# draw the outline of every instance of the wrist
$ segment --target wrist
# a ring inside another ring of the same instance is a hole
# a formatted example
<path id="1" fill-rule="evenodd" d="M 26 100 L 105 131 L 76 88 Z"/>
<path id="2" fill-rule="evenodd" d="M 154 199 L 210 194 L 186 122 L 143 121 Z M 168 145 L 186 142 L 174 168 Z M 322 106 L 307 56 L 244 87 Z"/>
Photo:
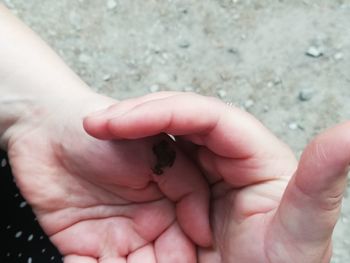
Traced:
<path id="1" fill-rule="evenodd" d="M 5 95 L 0 98 L 0 148 L 1 148 L 6 150 L 9 139 L 11 127 L 13 127 L 21 118 L 24 114 L 29 112 L 31 107 L 33 103 L 31 99 L 22 97 Z"/>
<path id="2" fill-rule="evenodd" d="M 86 107 L 86 103 L 91 104 L 91 111 L 94 111 L 94 101 L 98 102 L 99 100 L 95 96 L 104 97 L 95 93 L 87 88 L 75 87 L 68 91 L 43 94 L 39 92 L 33 92 L 32 94 L 24 95 L 17 95 L 13 94 L 9 95 L 1 96 L 0 101 L 0 148 L 7 150 L 10 144 L 27 132 L 40 126 L 48 119 L 55 115 L 56 117 L 61 118 L 64 123 L 64 118 L 68 118 L 72 111 L 79 112 L 82 107 Z M 104 99 L 108 100 L 109 98 Z"/>
<path id="3" fill-rule="evenodd" d="M 31 129 L 37 129 L 36 126 L 44 127 L 41 125 L 47 118 L 58 117 L 57 126 L 49 128 L 45 127 L 48 133 L 53 133 L 48 129 L 53 129 L 65 123 L 67 118 L 70 119 L 78 117 L 89 109 L 94 110 L 98 103 L 105 106 L 109 103 L 116 103 L 112 99 L 93 93 L 65 63 L 39 37 L 23 24 L 7 10 L 4 6 L 0 4 L 0 92 L 0 148 L 8 149 L 11 142 L 19 138 L 18 134 L 22 134 Z"/>

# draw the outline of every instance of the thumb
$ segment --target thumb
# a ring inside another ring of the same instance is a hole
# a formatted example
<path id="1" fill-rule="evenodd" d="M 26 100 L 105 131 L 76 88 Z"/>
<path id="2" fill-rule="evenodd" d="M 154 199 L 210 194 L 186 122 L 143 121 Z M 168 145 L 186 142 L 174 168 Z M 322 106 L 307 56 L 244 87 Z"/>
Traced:
<path id="1" fill-rule="evenodd" d="M 311 142 L 307 147 L 302 156 L 297 170 L 287 188 L 275 218 L 278 222 L 279 227 L 283 226 L 284 234 L 287 234 L 292 240 L 310 244 L 320 244 L 329 246 L 334 227 L 338 219 L 341 206 L 342 197 L 346 187 L 347 173 L 350 161 L 350 122 L 347 122 L 326 131 Z"/>

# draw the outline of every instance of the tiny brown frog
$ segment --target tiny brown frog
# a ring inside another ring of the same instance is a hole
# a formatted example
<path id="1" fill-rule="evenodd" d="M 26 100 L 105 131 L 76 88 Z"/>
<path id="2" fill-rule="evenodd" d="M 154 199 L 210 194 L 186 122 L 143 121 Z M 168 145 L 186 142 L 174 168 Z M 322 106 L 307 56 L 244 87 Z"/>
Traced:
<path id="1" fill-rule="evenodd" d="M 176 150 L 172 149 L 170 145 L 166 140 L 163 140 L 158 143 L 154 145 L 152 149 L 154 154 L 156 155 L 157 160 L 156 164 L 152 170 L 156 175 L 162 175 L 163 173 L 163 168 L 170 167 L 173 165 L 176 158 Z"/>

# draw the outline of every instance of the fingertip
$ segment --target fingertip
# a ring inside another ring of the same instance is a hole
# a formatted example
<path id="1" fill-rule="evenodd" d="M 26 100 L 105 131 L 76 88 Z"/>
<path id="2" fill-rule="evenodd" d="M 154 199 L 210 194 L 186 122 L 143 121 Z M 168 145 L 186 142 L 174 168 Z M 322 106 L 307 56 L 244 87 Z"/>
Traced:
<path id="1" fill-rule="evenodd" d="M 306 148 L 302 156 L 297 170 L 288 185 L 278 210 L 278 220 L 282 222 L 282 226 L 293 236 L 298 237 L 302 236 L 313 242 L 315 241 L 328 241 L 331 237 L 338 218 L 344 193 L 346 188 L 347 177 L 347 173 L 350 160 L 350 122 L 347 122 L 330 129 L 315 138 Z"/>
<path id="2" fill-rule="evenodd" d="M 296 181 L 297 184 L 304 192 L 317 195 L 322 191 L 329 189 L 336 189 L 336 184 L 342 188 L 343 188 L 344 182 L 344 178 L 349 168 L 350 160 L 350 122 L 345 122 L 334 127 L 317 136 L 306 148 L 301 158 L 297 172 Z"/>
<path id="3" fill-rule="evenodd" d="M 113 134 L 118 137 L 122 137 L 126 139 L 134 139 L 128 136 L 131 134 L 128 132 L 129 128 L 128 126 L 124 127 L 125 126 L 120 124 L 123 122 L 123 117 L 121 116 L 117 116 L 119 117 L 114 117 L 108 120 L 106 124 L 106 126 L 110 133 Z"/>
<path id="4" fill-rule="evenodd" d="M 176 206 L 178 220 L 183 231 L 198 245 L 202 247 L 208 247 L 212 245 L 212 236 L 210 224 L 209 219 L 209 202 L 207 193 L 198 193 L 189 195 L 181 200 Z"/>
<path id="5" fill-rule="evenodd" d="M 86 132 L 90 135 L 96 138 L 104 140 L 112 139 L 113 137 L 111 133 L 108 128 L 107 123 L 103 118 L 94 117 L 88 116 L 83 119 L 83 127 Z"/>

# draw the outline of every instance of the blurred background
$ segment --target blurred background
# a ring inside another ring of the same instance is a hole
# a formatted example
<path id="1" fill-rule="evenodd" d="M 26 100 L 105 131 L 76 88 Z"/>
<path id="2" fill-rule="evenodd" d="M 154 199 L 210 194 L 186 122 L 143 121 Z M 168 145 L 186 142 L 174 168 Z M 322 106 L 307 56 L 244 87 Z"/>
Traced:
<path id="1" fill-rule="evenodd" d="M 49 44 L 85 82 L 97 91 L 120 99 L 137 96 L 152 92 L 167 90 L 194 92 L 217 97 L 252 113 L 292 148 L 298 157 L 310 139 L 326 128 L 350 118 L 350 0 L 292 0 L 147 0 L 142 1 L 130 0 L 44 0 L 3 0 L 6 5 Z M 346 194 L 340 219 L 336 229 L 334 255 L 331 263 L 350 263 L 350 198 Z"/>

